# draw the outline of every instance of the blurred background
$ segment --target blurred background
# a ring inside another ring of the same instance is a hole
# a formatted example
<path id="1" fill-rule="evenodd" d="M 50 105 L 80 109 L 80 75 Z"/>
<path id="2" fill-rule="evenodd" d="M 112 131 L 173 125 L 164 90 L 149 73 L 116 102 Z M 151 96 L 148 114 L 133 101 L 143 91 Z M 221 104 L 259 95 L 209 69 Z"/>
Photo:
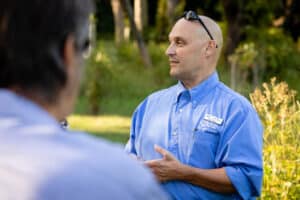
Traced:
<path id="1" fill-rule="evenodd" d="M 195 10 L 198 14 L 208 16 L 217 21 L 223 30 L 224 44 L 222 56 L 218 65 L 220 79 L 233 89 L 239 92 L 249 99 L 257 110 L 263 122 L 265 130 L 264 137 L 264 167 L 265 173 L 263 194 L 261 199 L 300 199 L 300 108 L 298 91 L 300 91 L 300 0 L 150 0 L 96 0 L 96 13 L 91 18 L 91 30 L 93 38 L 93 49 L 91 55 L 87 60 L 86 74 L 74 114 L 68 118 L 71 129 L 82 130 L 103 138 L 116 142 L 124 144 L 129 137 L 130 117 L 136 107 L 147 95 L 156 90 L 168 87 L 177 82 L 169 77 L 169 66 L 165 51 L 168 45 L 168 34 L 172 26 L 185 10 Z"/>

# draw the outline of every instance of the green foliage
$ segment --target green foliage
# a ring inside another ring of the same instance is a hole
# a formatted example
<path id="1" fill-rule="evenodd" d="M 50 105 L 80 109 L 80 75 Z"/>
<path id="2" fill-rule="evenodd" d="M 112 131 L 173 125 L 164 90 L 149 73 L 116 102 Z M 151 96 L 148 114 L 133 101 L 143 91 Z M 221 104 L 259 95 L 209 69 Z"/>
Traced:
<path id="1" fill-rule="evenodd" d="M 168 16 L 167 0 L 158 0 L 158 5 L 156 17 L 156 26 L 154 31 L 152 31 L 152 38 L 156 40 L 158 42 L 167 41 L 168 35 L 171 28 L 175 22 L 175 20 L 178 16 L 182 15 L 186 2 L 187 1 L 181 0 L 180 0 L 174 11 L 174 16 Z"/>
<path id="2" fill-rule="evenodd" d="M 131 43 L 125 43 L 118 47 L 116 47 L 112 41 L 104 41 L 100 40 L 96 45 L 95 49 L 87 64 L 86 78 L 82 87 L 80 100 L 77 107 L 77 113 L 88 113 L 80 106 L 83 104 L 89 107 L 88 112 L 94 114 L 105 114 L 105 113 L 125 115 L 131 115 L 137 105 L 148 95 L 155 90 L 170 86 L 173 82 L 169 77 L 168 73 L 169 69 L 168 60 L 164 53 L 166 48 L 166 44 L 157 45 L 153 43 L 149 43 L 149 51 L 152 58 L 154 67 L 151 69 L 145 69 L 139 55 L 136 45 Z"/>
<path id="3" fill-rule="evenodd" d="M 240 44 L 233 54 L 229 58 L 231 64 L 236 63 L 240 72 L 239 76 L 242 85 L 245 86 L 245 82 L 250 84 L 254 77 L 253 71 L 253 67 L 258 67 L 258 79 L 260 83 L 263 80 L 267 80 L 271 77 L 276 76 L 282 80 L 286 80 L 290 86 L 299 91 L 300 91 L 299 77 L 300 67 L 300 51 L 296 43 L 293 42 L 292 38 L 284 33 L 282 29 L 276 28 L 261 28 L 259 34 L 257 34 L 257 27 L 247 27 L 248 39 Z"/>
<path id="4" fill-rule="evenodd" d="M 246 20 L 251 24 L 256 26 L 257 27 L 264 27 L 271 24 L 272 20 L 278 16 L 275 16 L 276 13 L 281 13 L 278 11 L 283 11 L 283 5 L 282 1 L 276 1 L 256 0 L 249 0 L 244 3 L 244 8 L 243 8 L 245 15 Z"/>
<path id="5" fill-rule="evenodd" d="M 295 100 L 296 92 L 289 89 L 287 84 L 283 82 L 277 83 L 274 77 L 269 84 L 264 83 L 262 91 L 258 89 L 250 95 L 253 104 L 257 110 L 264 125 L 265 130 L 264 133 L 264 180 L 263 191 L 261 199 L 281 199 L 285 200 L 296 199 L 300 198 L 300 162 L 299 158 L 300 152 L 300 102 Z"/>
<path id="6" fill-rule="evenodd" d="M 100 111 L 101 96 L 103 96 L 108 93 L 108 89 L 107 84 L 112 78 L 112 74 L 109 67 L 109 59 L 107 55 L 103 52 L 98 51 L 94 51 L 88 61 L 87 64 L 86 74 L 84 82 L 82 89 L 82 95 L 87 97 L 89 113 L 96 114 Z M 97 50 L 99 47 L 97 43 L 96 48 Z"/>
<path id="7" fill-rule="evenodd" d="M 256 48 L 255 49 L 255 44 L 252 42 L 248 42 L 250 43 L 245 43 L 239 46 L 238 47 L 235 51 L 235 54 L 231 55 L 229 58 L 229 60 L 238 64 L 242 69 L 246 69 L 252 66 L 255 60 L 258 55 L 258 52 Z"/>

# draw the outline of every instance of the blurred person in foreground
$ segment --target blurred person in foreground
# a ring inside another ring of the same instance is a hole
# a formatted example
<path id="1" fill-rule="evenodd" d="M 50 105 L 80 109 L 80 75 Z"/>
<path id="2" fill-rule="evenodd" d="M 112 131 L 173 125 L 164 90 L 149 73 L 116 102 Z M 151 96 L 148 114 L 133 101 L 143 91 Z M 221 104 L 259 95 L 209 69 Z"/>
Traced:
<path id="1" fill-rule="evenodd" d="M 170 64 L 170 76 L 178 80 L 178 84 L 171 87 L 154 93 L 149 96 L 138 106 L 133 115 L 130 138 L 125 148 L 126 152 L 135 155 L 151 169 L 163 186 L 173 199 L 207 199 L 211 200 L 224 199 L 252 199 L 260 195 L 261 191 L 263 170 L 262 165 L 262 138 L 263 128 L 256 112 L 250 103 L 243 97 L 227 87 L 219 80 L 216 68 L 221 51 L 223 41 L 220 27 L 210 18 L 203 16 L 198 16 L 194 11 L 188 11 L 180 18 L 173 27 L 169 35 L 170 44 L 166 51 Z"/>
<path id="2" fill-rule="evenodd" d="M 77 94 L 84 63 L 83 55 L 89 47 L 89 17 L 94 8 L 91 0 L 51 0 L 47 1 L 33 0 L 20 1 L 16 0 L 0 0 L 0 7 L 0 147 L 0 199 L 11 200 L 58 200 L 141 199 L 166 199 L 154 177 L 146 168 L 130 158 L 123 151 L 120 147 L 78 132 L 69 133 L 61 127 L 59 122 L 72 111 Z"/>

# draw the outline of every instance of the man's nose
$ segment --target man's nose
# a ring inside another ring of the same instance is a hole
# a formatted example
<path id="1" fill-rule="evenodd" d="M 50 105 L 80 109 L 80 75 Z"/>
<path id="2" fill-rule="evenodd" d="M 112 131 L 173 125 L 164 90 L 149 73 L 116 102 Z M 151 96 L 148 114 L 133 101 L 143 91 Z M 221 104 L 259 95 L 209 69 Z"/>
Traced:
<path id="1" fill-rule="evenodd" d="M 165 54 L 168 56 L 174 55 L 175 53 L 175 46 L 172 44 L 170 44 L 166 50 Z"/>

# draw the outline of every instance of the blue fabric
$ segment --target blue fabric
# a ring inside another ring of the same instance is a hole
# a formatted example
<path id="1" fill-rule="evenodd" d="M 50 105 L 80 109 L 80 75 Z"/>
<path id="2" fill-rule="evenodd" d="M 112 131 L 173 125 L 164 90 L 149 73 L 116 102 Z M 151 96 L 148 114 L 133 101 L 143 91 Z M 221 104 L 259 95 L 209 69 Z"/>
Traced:
<path id="1" fill-rule="evenodd" d="M 125 148 L 126 152 L 135 154 L 143 160 L 157 159 L 162 157 L 153 149 L 154 143 L 168 150 L 183 163 L 192 166 L 205 169 L 220 168 L 224 167 L 227 175 L 239 193 L 228 195 L 217 193 L 183 182 L 177 181 L 173 181 L 163 184 L 166 191 L 175 199 L 250 199 L 260 195 L 261 191 L 262 179 L 263 172 L 262 167 L 262 140 L 263 128 L 256 112 L 250 103 L 246 99 L 229 88 L 219 81 L 216 71 L 207 79 L 197 86 L 189 90 L 185 89 L 180 82 L 176 85 L 166 89 L 153 93 L 148 97 L 138 106 L 133 115 L 130 138 Z"/>
<path id="2" fill-rule="evenodd" d="M 101 140 L 96 139 L 83 133 L 67 131 L 62 129 L 59 123 L 45 111 L 35 104 L 7 90 L 0 89 L 0 199 L 45 200 L 80 200 L 119 199 L 166 199 L 163 191 L 155 180 L 152 174 L 144 167 L 126 155 L 121 147 Z"/>

